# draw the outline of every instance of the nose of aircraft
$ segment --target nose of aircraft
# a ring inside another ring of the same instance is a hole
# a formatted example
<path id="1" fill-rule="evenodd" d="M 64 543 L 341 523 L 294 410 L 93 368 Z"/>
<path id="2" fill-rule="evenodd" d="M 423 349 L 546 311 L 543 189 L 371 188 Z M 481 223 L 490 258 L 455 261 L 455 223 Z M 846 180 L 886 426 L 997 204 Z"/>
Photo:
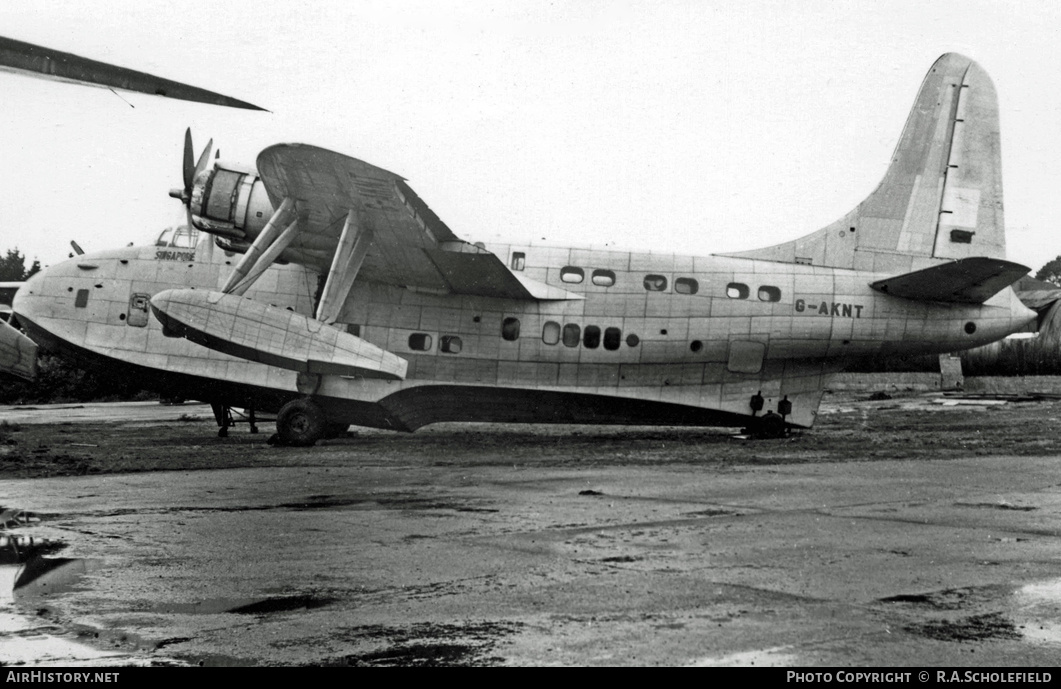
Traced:
<path id="1" fill-rule="evenodd" d="M 18 289 L 12 302 L 12 311 L 25 328 L 25 321 L 35 321 L 40 319 L 37 311 L 42 307 L 39 295 L 43 294 L 43 286 L 53 268 L 45 268 L 32 276 Z"/>

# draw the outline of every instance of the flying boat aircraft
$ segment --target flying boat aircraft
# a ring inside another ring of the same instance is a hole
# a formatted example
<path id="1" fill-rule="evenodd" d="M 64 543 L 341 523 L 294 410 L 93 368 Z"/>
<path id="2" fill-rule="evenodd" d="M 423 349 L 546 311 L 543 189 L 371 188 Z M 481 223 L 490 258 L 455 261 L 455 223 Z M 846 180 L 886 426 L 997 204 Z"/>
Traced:
<path id="1" fill-rule="evenodd" d="M 127 248 L 78 256 L 35 275 L 15 296 L 12 310 L 35 343 L 93 365 L 125 373 L 171 394 L 276 414 L 278 438 L 287 445 L 310 445 L 352 424 L 406 431 L 441 421 L 741 426 L 768 437 L 813 425 L 827 379 L 853 358 L 952 352 L 978 346 L 1028 328 L 1036 319 L 1009 287 L 1029 269 L 1006 260 L 997 98 L 988 74 L 961 54 L 945 54 L 935 62 L 922 84 L 883 181 L 867 198 L 841 218 L 806 236 L 764 249 L 720 255 L 691 256 L 669 251 L 639 252 L 464 241 L 439 218 L 401 176 L 346 155 L 305 144 L 282 144 L 263 149 L 252 167 L 211 160 L 209 145 L 197 163 L 187 136 L 183 187 L 170 193 L 184 202 L 199 241 Z"/>

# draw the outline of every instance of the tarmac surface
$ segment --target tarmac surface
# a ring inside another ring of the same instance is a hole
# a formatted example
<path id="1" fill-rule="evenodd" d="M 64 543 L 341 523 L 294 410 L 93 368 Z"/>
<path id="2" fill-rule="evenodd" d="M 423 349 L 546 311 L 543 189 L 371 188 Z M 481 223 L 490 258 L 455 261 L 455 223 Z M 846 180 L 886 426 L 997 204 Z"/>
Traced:
<path id="1" fill-rule="evenodd" d="M 1061 651 L 1061 402 L 1051 398 L 964 398 L 921 393 L 881 400 L 847 393 L 828 397 L 816 429 L 784 440 L 748 441 L 718 429 L 558 427 L 444 424 L 406 435 L 364 430 L 310 449 L 275 448 L 242 426 L 219 439 L 208 406 L 147 403 L 0 409 L 0 615 L 0 661 L 12 665 L 412 665 L 1055 666 Z"/>

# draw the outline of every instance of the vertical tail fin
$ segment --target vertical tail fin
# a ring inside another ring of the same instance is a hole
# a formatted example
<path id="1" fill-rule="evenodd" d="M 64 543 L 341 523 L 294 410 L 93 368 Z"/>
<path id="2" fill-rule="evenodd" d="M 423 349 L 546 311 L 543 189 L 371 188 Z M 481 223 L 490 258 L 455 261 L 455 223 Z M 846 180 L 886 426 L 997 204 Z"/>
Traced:
<path id="1" fill-rule="evenodd" d="M 949 260 L 971 257 L 1006 258 L 997 96 L 990 78 L 976 62 L 952 52 L 939 58 L 926 76 L 882 182 L 862 203 L 836 222 L 792 242 L 762 249 L 728 255 L 742 257 L 891 273 L 908 272 Z"/>

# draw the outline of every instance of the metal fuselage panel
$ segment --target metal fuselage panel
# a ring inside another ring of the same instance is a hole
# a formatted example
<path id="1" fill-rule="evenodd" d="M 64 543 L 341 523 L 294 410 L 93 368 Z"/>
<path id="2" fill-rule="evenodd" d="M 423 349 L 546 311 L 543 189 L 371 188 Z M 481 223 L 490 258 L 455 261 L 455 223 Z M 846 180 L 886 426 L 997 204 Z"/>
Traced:
<path id="1" fill-rule="evenodd" d="M 978 346 L 1020 329 L 1035 315 L 1019 304 L 1008 288 L 984 305 L 925 303 L 883 295 L 868 284 L 887 275 L 732 257 L 705 257 L 506 245 L 487 247 L 531 278 L 585 297 L 560 301 L 505 300 L 474 296 L 428 294 L 393 286 L 358 281 L 346 302 L 339 320 L 364 339 L 409 361 L 406 380 L 382 381 L 330 375 L 321 377 L 314 391 L 336 420 L 409 429 L 449 418 L 618 423 L 666 422 L 728 425 L 751 414 L 750 398 L 761 393 L 767 412 L 787 397 L 792 406 L 789 422 L 803 427 L 812 425 L 825 378 L 850 358 L 893 354 L 947 352 Z M 237 260 L 217 250 L 211 255 L 200 250 L 153 247 L 130 248 L 75 258 L 39 273 L 17 295 L 14 311 L 53 338 L 103 358 L 161 372 L 278 391 L 277 400 L 299 395 L 295 373 L 219 353 L 183 339 L 166 337 L 156 319 L 140 317 L 137 297 L 177 288 L 219 289 Z M 312 315 L 319 276 L 303 267 L 272 266 L 245 296 Z M 428 387 L 444 389 L 462 409 L 449 411 L 437 395 L 409 392 Z M 565 394 L 571 413 L 556 413 Z"/>

